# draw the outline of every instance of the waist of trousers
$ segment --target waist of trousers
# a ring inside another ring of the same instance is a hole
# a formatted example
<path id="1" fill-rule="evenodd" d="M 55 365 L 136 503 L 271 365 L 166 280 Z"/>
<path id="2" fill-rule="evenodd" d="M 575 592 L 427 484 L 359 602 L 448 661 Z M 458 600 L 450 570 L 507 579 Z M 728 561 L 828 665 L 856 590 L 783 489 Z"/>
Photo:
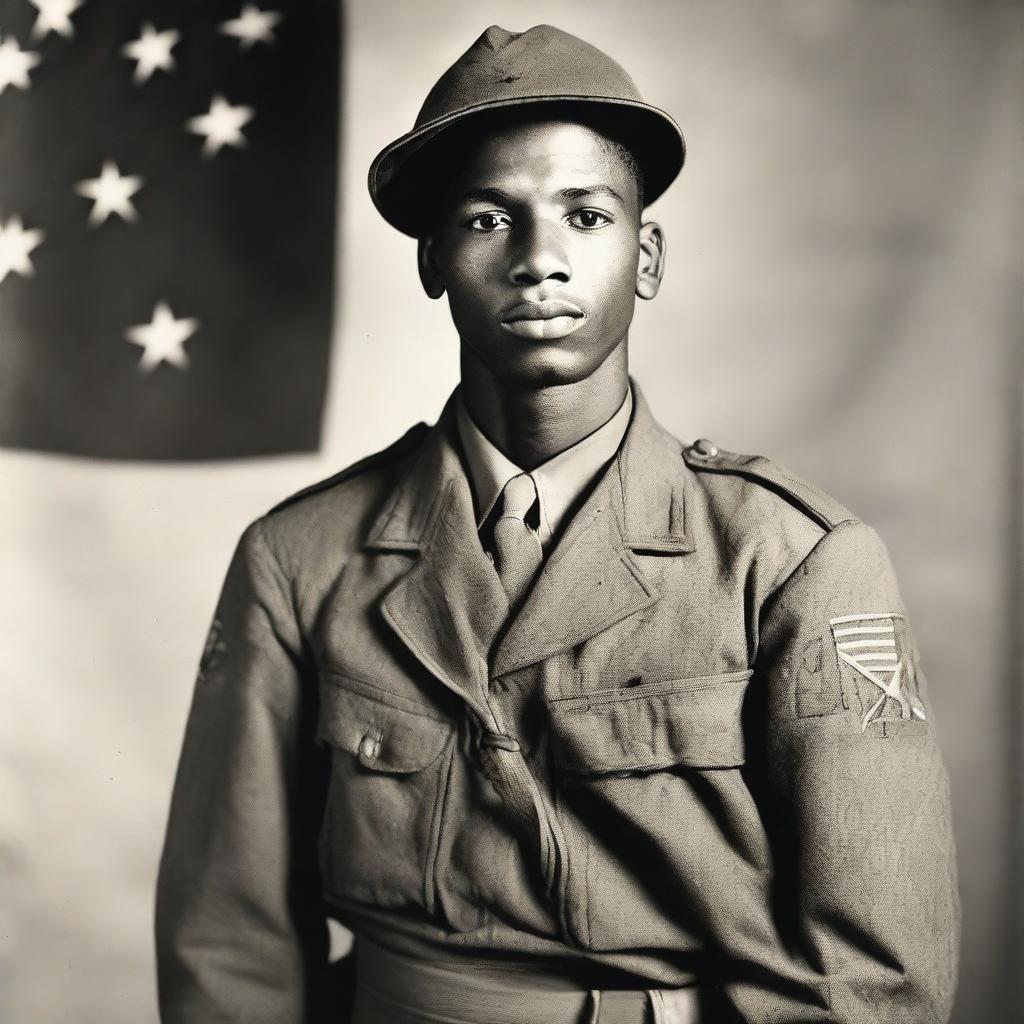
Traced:
<path id="1" fill-rule="evenodd" d="M 478 971 L 473 967 L 457 968 L 452 963 L 436 964 L 395 954 L 361 937 L 356 945 L 356 989 L 352 1024 L 700 1024 L 697 987 L 614 990 L 577 989 L 557 978 L 523 972 Z"/>

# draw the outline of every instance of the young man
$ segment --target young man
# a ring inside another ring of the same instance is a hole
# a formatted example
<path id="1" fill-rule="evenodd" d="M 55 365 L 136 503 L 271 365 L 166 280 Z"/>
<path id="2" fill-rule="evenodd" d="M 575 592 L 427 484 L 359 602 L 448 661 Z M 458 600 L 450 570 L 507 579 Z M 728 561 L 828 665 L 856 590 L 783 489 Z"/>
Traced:
<path id="1" fill-rule="evenodd" d="M 597 49 L 542 25 L 520 35 L 489 28 L 433 88 L 413 130 L 383 151 L 370 170 L 371 195 L 388 222 L 419 239 L 419 269 L 427 295 L 447 298 L 461 346 L 461 383 L 434 428 L 416 427 L 390 448 L 291 498 L 246 530 L 228 573 L 194 695 L 161 868 L 157 917 L 162 1011 L 166 1022 L 345 1020 L 326 969 L 325 917 L 336 917 L 356 934 L 356 1023 L 427 1021 L 520 1024 L 595 1022 L 943 1022 L 951 1007 L 957 955 L 958 910 L 947 790 L 925 689 L 889 560 L 877 536 L 833 500 L 763 458 L 729 455 L 705 440 L 686 447 L 660 428 L 627 372 L 627 338 L 635 297 L 654 298 L 664 274 L 664 233 L 641 213 L 683 165 L 683 138 L 669 116 L 644 103 L 624 71 Z"/>

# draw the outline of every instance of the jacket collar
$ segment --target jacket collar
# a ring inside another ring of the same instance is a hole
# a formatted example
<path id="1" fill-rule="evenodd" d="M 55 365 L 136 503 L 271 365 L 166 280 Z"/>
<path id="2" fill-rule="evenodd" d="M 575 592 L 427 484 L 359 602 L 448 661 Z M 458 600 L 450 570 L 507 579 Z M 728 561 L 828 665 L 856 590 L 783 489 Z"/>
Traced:
<path id="1" fill-rule="evenodd" d="M 617 475 L 618 492 L 621 497 L 621 534 L 624 545 L 634 551 L 679 554 L 693 552 L 694 546 L 689 515 L 692 504 L 692 473 L 682 459 L 683 445 L 655 420 L 636 382 L 631 380 L 634 397 L 634 414 L 617 459 L 611 466 Z"/>
<path id="2" fill-rule="evenodd" d="M 602 484 L 612 477 L 619 496 L 620 533 L 625 546 L 633 550 L 663 553 L 686 553 L 695 549 L 687 521 L 691 490 L 690 473 L 682 459 L 682 445 L 655 420 L 637 383 L 632 378 L 633 414 L 616 459 L 611 463 Z M 396 490 L 391 501 L 372 526 L 365 542 L 368 549 L 420 552 L 429 544 L 447 484 L 456 479 L 468 480 L 460 455 L 456 419 L 457 392 L 452 392 L 437 423 L 429 430 L 408 472 Z"/>
<path id="3" fill-rule="evenodd" d="M 694 549 L 688 519 L 692 475 L 681 457 L 682 445 L 655 421 L 639 388 L 633 381 L 633 415 L 619 451 L 555 547 L 514 620 L 507 622 L 508 608 L 500 582 L 478 539 L 469 481 L 459 453 L 454 394 L 412 458 L 408 471 L 366 539 L 367 549 L 419 555 L 416 562 L 383 599 L 383 613 L 393 629 L 414 654 L 432 672 L 487 717 L 486 688 L 489 676 L 505 674 L 566 650 L 654 603 L 661 595 L 636 557 L 637 553 L 684 554 Z"/>

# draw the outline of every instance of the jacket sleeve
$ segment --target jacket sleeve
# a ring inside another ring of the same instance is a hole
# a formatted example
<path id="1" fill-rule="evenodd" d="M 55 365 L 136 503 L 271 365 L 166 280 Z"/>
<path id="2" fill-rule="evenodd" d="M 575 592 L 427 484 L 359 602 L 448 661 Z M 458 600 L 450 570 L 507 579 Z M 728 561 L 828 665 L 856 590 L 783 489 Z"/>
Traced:
<path id="1" fill-rule="evenodd" d="M 230 1020 L 284 1023 L 306 1021 L 326 963 L 326 927 L 320 905 L 315 850 L 324 781 L 319 751 L 312 741 L 315 695 L 291 601 L 289 583 L 267 543 L 259 520 L 245 532 L 231 561 L 200 665 L 175 783 L 157 887 L 156 932 L 161 1019 L 167 1024 L 200 1024 Z"/>
<path id="2" fill-rule="evenodd" d="M 847 522 L 827 533 L 765 607 L 753 683 L 765 699 L 761 715 L 769 830 L 774 836 L 776 914 L 780 931 L 779 962 L 759 966 L 759 980 L 736 981 L 728 996 L 745 1021 L 809 1021 L 839 1024 L 939 1024 L 949 1018 L 956 981 L 960 913 L 947 778 L 936 743 L 933 715 L 889 556 L 875 532 L 859 522 Z"/>

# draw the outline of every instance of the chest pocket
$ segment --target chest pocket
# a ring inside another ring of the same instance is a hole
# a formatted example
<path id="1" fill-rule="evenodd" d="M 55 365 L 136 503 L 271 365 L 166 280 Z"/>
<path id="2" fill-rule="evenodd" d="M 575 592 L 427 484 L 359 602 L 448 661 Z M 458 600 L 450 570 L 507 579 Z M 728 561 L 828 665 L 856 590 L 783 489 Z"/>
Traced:
<path id="1" fill-rule="evenodd" d="M 702 938 L 692 919 L 692 908 L 706 904 L 705 882 L 718 872 L 745 871 L 744 863 L 760 861 L 758 817 L 738 768 L 747 760 L 741 714 L 750 671 L 731 674 L 663 681 L 549 700 L 550 754 L 558 776 L 558 808 L 568 846 L 567 918 L 578 942 L 587 949 L 606 951 L 677 943 L 681 949 L 700 945 Z"/>
<path id="2" fill-rule="evenodd" d="M 453 724 L 432 708 L 366 681 L 335 672 L 321 672 L 318 735 L 332 750 L 331 774 L 325 815 L 320 838 L 320 858 L 326 898 L 336 903 L 396 907 L 415 906 L 433 912 L 432 878 L 439 822 L 453 743 Z"/>
<path id="3" fill-rule="evenodd" d="M 649 772 L 679 764 L 699 768 L 734 767 L 745 763 L 744 742 L 740 719 L 743 698 L 751 671 L 730 674 L 643 684 L 635 687 L 596 691 L 580 697 L 556 698 L 550 702 L 553 759 L 556 766 L 564 771 L 585 775 L 613 772 Z"/>
<path id="4" fill-rule="evenodd" d="M 414 701 L 346 675 L 324 672 L 321 678 L 321 709 L 318 727 L 318 738 L 355 756 L 365 768 L 388 773 L 409 773 L 425 768 L 440 756 L 452 732 L 452 725 L 430 710 Z"/>

